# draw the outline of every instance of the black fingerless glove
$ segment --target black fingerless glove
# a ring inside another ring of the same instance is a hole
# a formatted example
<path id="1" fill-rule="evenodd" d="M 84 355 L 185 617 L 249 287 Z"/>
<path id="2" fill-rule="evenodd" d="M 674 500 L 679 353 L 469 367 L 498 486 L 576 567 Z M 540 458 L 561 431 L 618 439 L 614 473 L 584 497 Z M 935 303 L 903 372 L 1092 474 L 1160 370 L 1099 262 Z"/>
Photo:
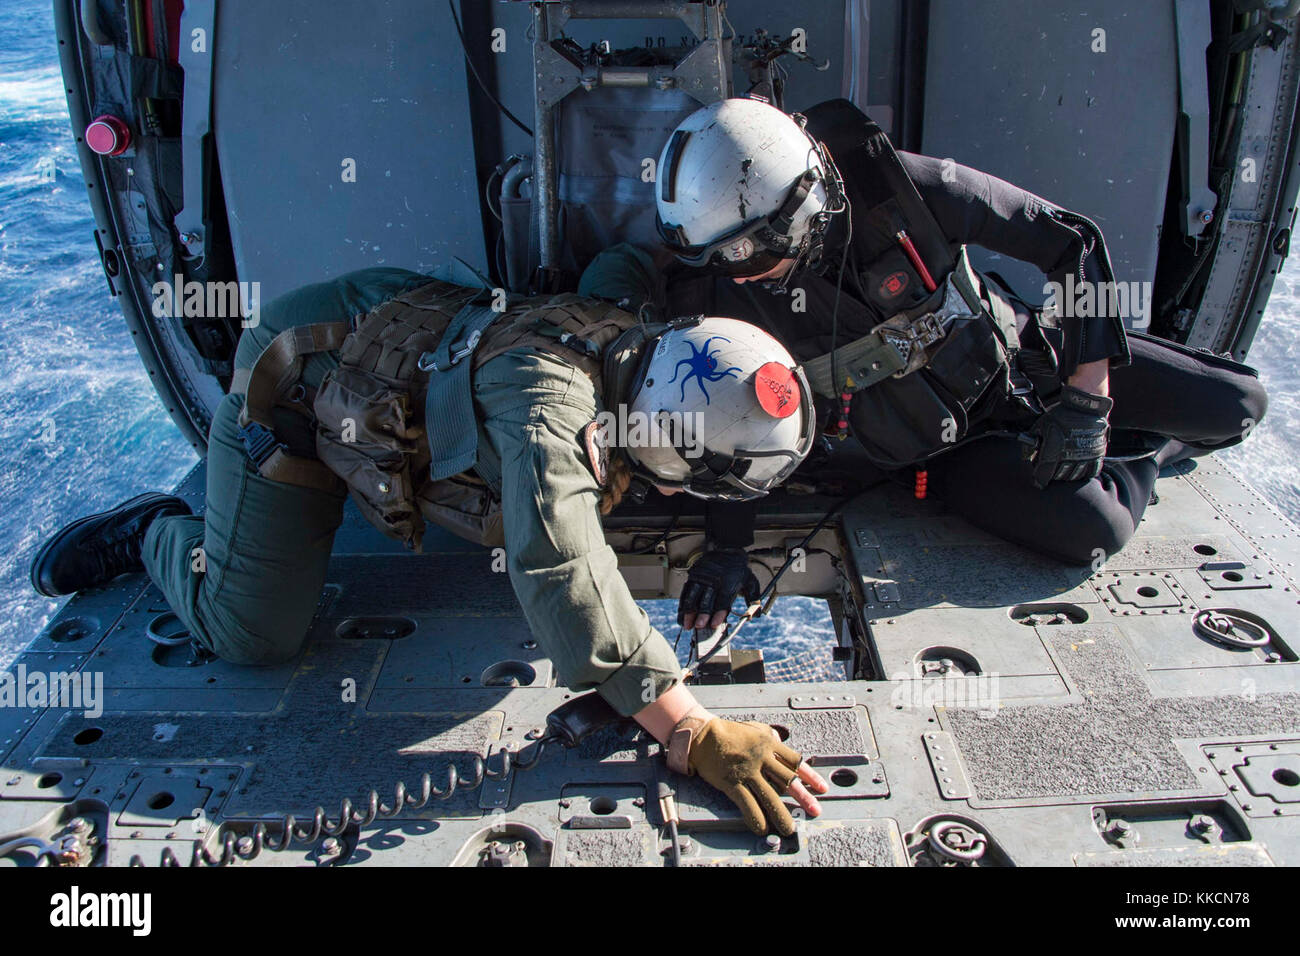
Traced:
<path id="1" fill-rule="evenodd" d="M 1106 451 L 1109 431 L 1108 416 L 1113 404 L 1109 397 L 1093 395 L 1068 385 L 1061 389 L 1057 401 L 1034 424 L 1028 434 L 1036 445 L 1029 455 L 1034 485 L 1041 490 L 1053 481 L 1077 481 L 1091 479 L 1099 474 Z"/>
<path id="2" fill-rule="evenodd" d="M 758 581 L 749 567 L 747 552 L 739 547 L 708 551 L 691 567 L 679 600 L 678 623 L 683 626 L 687 616 L 702 613 L 710 616 L 716 612 L 729 610 L 738 595 L 743 595 L 747 605 L 757 601 L 761 592 Z"/>

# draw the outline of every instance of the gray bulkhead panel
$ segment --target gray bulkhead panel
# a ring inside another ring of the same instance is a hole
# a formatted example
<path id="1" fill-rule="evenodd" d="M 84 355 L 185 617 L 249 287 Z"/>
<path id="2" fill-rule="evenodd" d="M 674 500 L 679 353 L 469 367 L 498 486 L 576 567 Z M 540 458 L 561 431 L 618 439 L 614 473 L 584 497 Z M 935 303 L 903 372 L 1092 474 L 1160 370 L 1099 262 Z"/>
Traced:
<path id="1" fill-rule="evenodd" d="M 1159 223 L 1163 215 L 1178 104 L 1178 79 L 1174 14 L 1172 0 L 1135 4 L 1114 0 L 1091 3 L 1086 13 L 1073 5 L 1049 6 L 1029 0 L 994 0 L 973 4 L 945 0 L 931 2 L 922 152 L 983 170 L 1097 221 L 1105 235 L 1118 282 L 1149 281 L 1155 274 Z M 1044 277 L 1032 266 L 981 251 L 972 254 L 978 268 L 998 270 L 1029 301 L 1042 300 Z M 1105 52 L 1094 52 L 1094 30 L 1104 30 Z"/>
<path id="2" fill-rule="evenodd" d="M 472 274 L 452 261 L 456 255 L 482 270 L 485 253 L 462 52 L 444 5 L 416 0 L 385 0 L 364 4 L 266 3 L 244 0 L 221 3 L 216 23 L 213 121 L 240 280 L 261 282 L 262 302 L 291 289 L 356 269 L 376 266 L 401 267 L 474 283 Z M 355 182 L 344 182 L 345 161 L 355 161 Z"/>

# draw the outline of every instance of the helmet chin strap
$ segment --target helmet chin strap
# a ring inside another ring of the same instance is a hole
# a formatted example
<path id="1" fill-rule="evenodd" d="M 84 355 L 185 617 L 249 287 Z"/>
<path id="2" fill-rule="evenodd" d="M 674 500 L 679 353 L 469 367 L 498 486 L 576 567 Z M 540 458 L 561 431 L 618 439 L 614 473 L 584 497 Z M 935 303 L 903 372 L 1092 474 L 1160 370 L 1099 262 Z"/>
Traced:
<path id="1" fill-rule="evenodd" d="M 845 212 L 848 207 L 847 196 L 843 179 L 829 151 L 824 144 L 806 130 L 806 117 L 796 113 L 791 115 L 811 144 L 823 167 L 822 183 L 827 195 L 827 205 L 812 218 L 808 232 L 793 259 L 793 265 L 779 277 L 761 282 L 765 290 L 774 294 L 784 294 L 788 291 L 790 279 L 806 267 L 816 268 L 820 263 L 826 235 L 833 217 Z"/>
<path id="2" fill-rule="evenodd" d="M 805 242 L 793 260 L 792 264 L 781 276 L 761 281 L 760 285 L 769 293 L 781 295 L 788 293 L 790 280 L 808 264 L 811 251 L 811 244 Z"/>

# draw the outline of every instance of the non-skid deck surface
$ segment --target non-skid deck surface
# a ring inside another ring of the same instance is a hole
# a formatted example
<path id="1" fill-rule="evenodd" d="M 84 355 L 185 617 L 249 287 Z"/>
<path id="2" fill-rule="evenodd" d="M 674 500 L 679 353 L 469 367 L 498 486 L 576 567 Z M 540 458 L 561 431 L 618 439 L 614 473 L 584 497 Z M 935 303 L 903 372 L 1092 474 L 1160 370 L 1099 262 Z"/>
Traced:
<path id="1" fill-rule="evenodd" d="M 1125 865 L 1300 864 L 1300 603 L 1295 585 L 1300 535 L 1248 487 L 1211 459 L 1159 482 L 1160 498 L 1130 546 L 1099 570 L 1062 568 L 979 532 L 941 510 L 885 488 L 853 504 L 842 515 L 847 567 L 861 586 L 879 681 L 713 686 L 697 690 L 706 704 L 730 716 L 771 722 L 834 782 L 822 816 L 774 848 L 742 831 L 733 808 L 699 783 L 670 776 L 654 743 L 628 729 L 608 729 L 571 752 L 553 750 L 533 769 L 401 816 L 344 842 L 357 864 L 473 862 L 491 842 L 528 845 L 528 859 L 560 865 L 662 865 L 664 845 L 654 795 L 660 778 L 677 788 L 690 865 L 909 865 L 935 819 L 961 819 L 987 835 L 999 858 L 1019 864 Z M 167 607 L 141 576 L 74 598 L 16 663 L 31 671 L 102 673 L 105 712 L 0 707 L 0 834 L 56 828 L 65 804 L 94 819 L 108 839 L 107 860 L 157 862 L 165 847 L 187 860 L 193 840 L 248 820 L 363 800 L 371 786 L 390 804 L 397 780 L 418 791 L 422 771 L 443 785 L 449 764 L 472 774 L 475 760 L 505 744 L 521 748 L 566 696 L 490 554 L 448 541 L 428 555 L 407 555 L 349 513 L 304 653 L 283 667 L 252 669 L 154 651 L 144 631 Z M 1266 618 L 1278 639 L 1262 649 L 1228 649 L 1194 634 L 1191 619 L 1203 608 L 1237 608 Z M 317 849 L 259 856 L 267 864 L 322 862 Z M 201 506 L 201 469 L 183 490 Z M 1118 818 L 1128 822 L 1127 837 L 1104 832 Z M 943 659 L 974 676 L 942 675 Z M 1201 831 L 1188 825 L 1198 815 L 1213 821 Z"/>

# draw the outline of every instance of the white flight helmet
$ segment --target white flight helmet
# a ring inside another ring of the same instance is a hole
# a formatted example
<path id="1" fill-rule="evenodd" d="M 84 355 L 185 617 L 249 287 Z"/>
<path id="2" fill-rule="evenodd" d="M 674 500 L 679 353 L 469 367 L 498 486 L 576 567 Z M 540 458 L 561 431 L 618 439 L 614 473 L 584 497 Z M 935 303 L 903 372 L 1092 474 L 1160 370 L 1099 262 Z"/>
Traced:
<path id="1" fill-rule="evenodd" d="M 730 318 L 698 318 L 680 321 L 647 347 L 629 397 L 629 422 L 654 423 L 639 434 L 630 428 L 625 445 L 635 472 L 656 485 L 680 489 L 697 497 L 742 500 L 760 497 L 789 477 L 811 450 L 816 437 L 816 416 L 812 394 L 802 370 L 779 342 L 752 324 Z"/>
<path id="2" fill-rule="evenodd" d="M 666 244 L 687 265 L 711 268 L 731 276 L 760 275 L 784 260 L 804 258 L 818 246 L 832 215 L 845 209 L 843 184 L 827 149 L 805 131 L 803 116 L 789 114 L 756 99 L 732 98 L 705 107 L 688 116 L 671 135 L 659 158 L 656 193 L 658 231 Z"/>

